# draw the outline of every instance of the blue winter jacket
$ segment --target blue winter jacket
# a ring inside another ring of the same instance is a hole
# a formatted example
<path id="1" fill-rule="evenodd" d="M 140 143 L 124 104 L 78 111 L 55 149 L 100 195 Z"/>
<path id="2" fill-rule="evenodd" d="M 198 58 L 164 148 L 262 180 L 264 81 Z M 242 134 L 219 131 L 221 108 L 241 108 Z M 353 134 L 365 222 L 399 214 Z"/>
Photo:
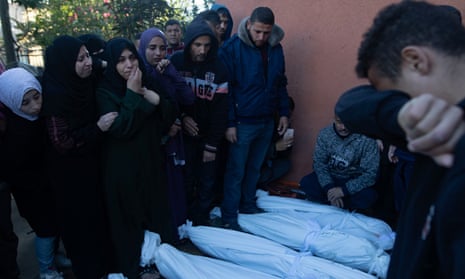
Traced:
<path id="1" fill-rule="evenodd" d="M 228 127 L 235 127 L 237 123 L 242 122 L 254 123 L 272 119 L 277 112 L 281 116 L 289 116 L 289 105 L 287 89 L 287 79 L 285 75 L 285 63 L 283 51 L 280 42 L 284 36 L 284 32 L 280 27 L 275 24 L 272 30 L 271 35 L 268 41 L 268 68 L 266 77 L 262 59 L 262 55 L 260 49 L 256 47 L 250 39 L 246 27 L 247 18 L 243 19 L 238 28 L 238 33 L 225 42 L 220 50 L 219 55 L 227 67 L 230 76 L 229 103 L 230 101 L 229 114 L 229 122 Z"/>

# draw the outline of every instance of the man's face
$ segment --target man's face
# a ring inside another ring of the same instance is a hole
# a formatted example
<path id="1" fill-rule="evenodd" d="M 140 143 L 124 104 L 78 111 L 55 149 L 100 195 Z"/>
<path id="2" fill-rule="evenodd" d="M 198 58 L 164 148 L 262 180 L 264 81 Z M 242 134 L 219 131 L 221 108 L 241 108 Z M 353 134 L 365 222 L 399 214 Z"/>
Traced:
<path id="1" fill-rule="evenodd" d="M 273 27 L 273 25 L 266 24 L 259 22 L 255 22 L 251 23 L 249 20 L 247 23 L 247 29 L 255 46 L 257 47 L 261 47 L 266 44 L 271 34 L 271 31 Z"/>
<path id="2" fill-rule="evenodd" d="M 191 58 L 193 62 L 201 62 L 205 61 L 206 58 L 211 47 L 211 40 L 210 36 L 206 35 L 202 36 L 200 36 L 195 39 L 190 46 L 190 52 Z"/>
<path id="3" fill-rule="evenodd" d="M 165 31 L 167 40 L 169 44 L 170 45 L 174 46 L 179 45 L 181 41 L 182 33 L 181 29 L 179 25 L 175 24 L 176 25 L 170 25 L 166 26 L 166 30 Z"/>
<path id="4" fill-rule="evenodd" d="M 222 38 L 223 37 L 228 27 L 229 23 L 229 19 L 226 14 L 222 13 L 219 14 L 220 20 L 220 24 L 218 30 L 218 31 Z"/>

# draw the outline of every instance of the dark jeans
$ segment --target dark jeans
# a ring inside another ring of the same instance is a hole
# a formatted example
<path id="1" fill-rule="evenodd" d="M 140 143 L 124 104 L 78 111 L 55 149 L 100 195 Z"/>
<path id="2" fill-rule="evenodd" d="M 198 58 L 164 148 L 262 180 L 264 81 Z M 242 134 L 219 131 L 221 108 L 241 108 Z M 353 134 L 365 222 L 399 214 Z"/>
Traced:
<path id="1" fill-rule="evenodd" d="M 185 147 L 186 161 L 184 181 L 187 195 L 188 207 L 189 207 L 188 212 L 189 217 L 194 219 L 194 223 L 204 223 L 208 221 L 208 215 L 214 196 L 214 188 L 217 177 L 217 160 L 203 163 L 204 140 L 186 136 L 184 140 Z"/>
<path id="2" fill-rule="evenodd" d="M 373 205 L 377 198 L 377 193 L 372 187 L 368 187 L 354 194 L 343 198 L 344 204 L 344 208 L 352 210 L 355 209 L 368 209 Z M 316 202 L 327 204 L 329 204 L 327 198 L 327 194 L 318 181 L 316 174 L 313 172 L 308 175 L 304 176 L 300 182 L 300 189 L 304 191 L 307 195 L 307 199 Z"/>
<path id="3" fill-rule="evenodd" d="M 222 218 L 224 222 L 229 223 L 237 222 L 238 210 L 242 209 L 246 211 L 256 207 L 255 196 L 257 184 L 259 180 L 261 168 L 266 156 L 272 137 L 275 122 L 271 119 L 262 123 L 242 123 L 237 126 L 237 142 L 230 145 L 224 184 L 224 194 L 222 206 Z"/>

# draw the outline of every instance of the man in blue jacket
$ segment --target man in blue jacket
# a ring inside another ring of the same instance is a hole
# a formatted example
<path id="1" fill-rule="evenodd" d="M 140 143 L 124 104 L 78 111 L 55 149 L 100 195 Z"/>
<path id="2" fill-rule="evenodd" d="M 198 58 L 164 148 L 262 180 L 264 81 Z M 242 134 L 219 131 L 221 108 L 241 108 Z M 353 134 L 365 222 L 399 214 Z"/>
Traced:
<path id="1" fill-rule="evenodd" d="M 222 46 L 220 53 L 220 57 L 226 65 L 230 75 L 229 108 L 229 120 L 226 138 L 230 143 L 229 154 L 225 176 L 222 209 L 222 215 L 223 223 L 226 228 L 240 229 L 237 220 L 238 211 L 242 213 L 250 214 L 262 212 L 256 205 L 255 198 L 256 187 L 260 174 L 260 169 L 266 155 L 273 133 L 273 129 L 277 129 L 280 135 L 284 134 L 288 126 L 289 106 L 283 49 L 280 42 L 284 36 L 284 31 L 275 24 L 273 11 L 267 7 L 257 7 L 252 13 L 250 17 L 244 19 L 240 24 L 237 33 Z M 274 126 L 274 114 L 278 112 L 280 117 L 278 127 Z"/>

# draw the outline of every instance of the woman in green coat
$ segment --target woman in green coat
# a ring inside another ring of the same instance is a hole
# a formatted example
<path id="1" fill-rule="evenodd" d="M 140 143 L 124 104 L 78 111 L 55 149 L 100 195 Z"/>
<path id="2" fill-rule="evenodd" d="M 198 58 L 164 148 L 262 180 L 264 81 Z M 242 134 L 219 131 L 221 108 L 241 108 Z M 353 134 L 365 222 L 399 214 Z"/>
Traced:
<path id="1" fill-rule="evenodd" d="M 110 231 L 115 257 L 115 267 L 113 272 L 121 272 L 130 279 L 135 278 L 155 278 L 148 276 L 146 270 L 140 270 L 139 263 L 145 229 L 160 234 L 163 242 L 173 242 L 171 229 L 167 187 L 163 181 L 161 143 L 161 139 L 175 119 L 176 115 L 176 110 L 173 104 L 148 78 L 144 71 L 143 63 L 133 43 L 126 39 L 120 38 L 114 38 L 108 42 L 104 54 L 108 65 L 103 78 L 97 90 L 97 101 L 100 114 L 112 111 L 117 111 L 118 115 L 108 132 L 105 139 L 103 155 L 104 165 L 104 190 L 110 226 Z"/>

